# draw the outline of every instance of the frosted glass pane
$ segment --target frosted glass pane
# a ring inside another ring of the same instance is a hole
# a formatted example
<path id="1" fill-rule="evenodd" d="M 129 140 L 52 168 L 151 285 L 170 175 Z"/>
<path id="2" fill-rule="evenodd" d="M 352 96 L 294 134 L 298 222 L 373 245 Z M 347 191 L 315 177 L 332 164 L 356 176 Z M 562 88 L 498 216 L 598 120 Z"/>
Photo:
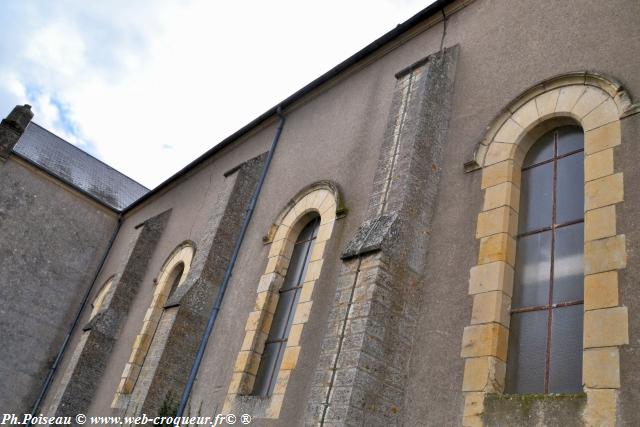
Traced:
<path id="1" fill-rule="evenodd" d="M 557 201 L 556 216 L 556 224 L 560 224 L 575 220 L 582 219 L 584 215 L 584 157 L 582 152 L 557 160 L 557 193 L 556 197 Z"/>
<path id="2" fill-rule="evenodd" d="M 294 290 L 279 293 L 279 298 L 278 302 L 269 333 L 269 340 L 277 339 L 281 339 L 285 337 L 285 332 L 288 321 L 288 318 L 293 307 L 296 291 Z"/>
<path id="3" fill-rule="evenodd" d="M 290 289 L 298 285 L 298 281 L 305 266 L 307 254 L 308 243 L 301 243 L 295 245 L 285 278 L 284 282 L 280 290 Z"/>
<path id="4" fill-rule="evenodd" d="M 522 172 L 521 204 L 520 209 L 519 232 L 521 233 L 545 227 L 550 226 L 552 221 L 552 201 L 553 179 L 553 164 L 549 163 L 526 170 Z"/>
<path id="5" fill-rule="evenodd" d="M 543 161 L 551 159 L 553 155 L 554 132 L 553 131 L 546 134 L 537 140 L 535 144 L 531 147 L 527 154 L 523 163 L 523 167 L 525 167 L 542 162 Z"/>
<path id="6" fill-rule="evenodd" d="M 576 305 L 567 307 L 553 309 L 551 349 L 549 393 L 555 393 L 582 392 L 582 376 L 583 336 L 583 305 Z"/>
<path id="7" fill-rule="evenodd" d="M 255 382 L 254 384 L 253 395 L 262 396 L 266 396 L 268 395 L 273 373 L 276 371 L 276 365 L 278 361 L 279 351 L 282 343 L 271 343 L 266 345 L 264 350 L 258 370 Z"/>
<path id="8" fill-rule="evenodd" d="M 581 128 L 577 126 L 566 126 L 557 129 L 558 135 L 558 155 L 562 155 L 583 148 L 584 142 L 583 132 Z"/>
<path id="9" fill-rule="evenodd" d="M 550 267 L 551 245 L 551 231 L 547 231 L 527 236 L 519 237 L 517 247 L 517 259 L 515 273 L 514 293 L 512 301 L 512 307 L 516 308 L 530 306 L 544 305 L 548 304 L 550 278 L 551 272 Z"/>
<path id="10" fill-rule="evenodd" d="M 583 223 L 580 223 L 559 228 L 556 231 L 554 267 L 553 303 L 557 303 L 580 300 L 583 300 L 583 284 L 584 278 L 583 255 L 584 250 L 583 231 Z"/>
<path id="11" fill-rule="evenodd" d="M 511 318 L 509 340 L 509 345 L 506 386 L 506 392 L 519 394 L 544 392 L 544 382 L 546 355 L 547 319 L 547 310 L 522 313 L 514 313 Z"/>

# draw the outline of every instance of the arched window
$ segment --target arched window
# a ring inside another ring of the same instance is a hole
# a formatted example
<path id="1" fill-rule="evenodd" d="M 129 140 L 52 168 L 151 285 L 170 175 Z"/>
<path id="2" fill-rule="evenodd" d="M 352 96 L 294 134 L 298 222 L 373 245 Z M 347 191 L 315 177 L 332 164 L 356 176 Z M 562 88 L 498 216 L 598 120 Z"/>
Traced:
<path id="1" fill-rule="evenodd" d="M 529 150 L 522 165 L 520 212 L 517 240 L 515 275 L 512 303 L 507 364 L 506 393 L 561 393 L 582 391 L 584 243 L 583 233 L 584 213 L 584 140 L 582 128 L 576 126 L 563 126 L 544 134 Z"/>
<path id="2" fill-rule="evenodd" d="M 146 357 L 165 309 L 164 307 L 172 292 L 186 280 L 194 253 L 194 249 L 191 244 L 185 242 L 175 249 L 165 262 L 158 275 L 150 305 L 146 312 L 141 329 L 134 342 L 130 357 L 122 374 L 121 380 L 112 403 L 113 408 L 123 407 L 124 403 L 123 396 L 131 395 L 137 382 L 140 373 L 145 362 Z"/>
<path id="3" fill-rule="evenodd" d="M 278 301 L 258 369 L 252 394 L 258 396 L 267 396 L 271 395 L 276 384 L 277 375 L 282 360 L 293 321 L 295 308 L 298 302 L 303 283 L 320 224 L 320 217 L 315 215 L 302 230 L 297 237 L 284 281 L 278 293 Z"/>

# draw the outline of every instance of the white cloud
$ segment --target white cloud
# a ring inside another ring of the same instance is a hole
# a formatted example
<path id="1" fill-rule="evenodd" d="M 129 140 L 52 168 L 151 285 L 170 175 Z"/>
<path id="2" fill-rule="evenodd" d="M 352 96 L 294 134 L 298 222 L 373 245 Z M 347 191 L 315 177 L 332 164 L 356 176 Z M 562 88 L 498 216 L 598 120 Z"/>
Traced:
<path id="1" fill-rule="evenodd" d="M 148 186 L 153 187 L 225 137 L 427 5 L 428 1 L 356 0 L 347 2 L 334 0 L 317 3 L 282 1 L 215 2 L 204 0 L 176 2 L 141 1 L 136 3 L 66 1 L 61 3 L 21 2 L 14 0 L 0 6 L 0 25 L 9 43 L 0 46 L 0 77 L 0 105 L 7 113 L 14 103 L 33 103 L 36 121 L 74 143 L 86 145 L 87 149 L 126 174 Z M 11 21 L 1 9 L 12 8 Z"/>

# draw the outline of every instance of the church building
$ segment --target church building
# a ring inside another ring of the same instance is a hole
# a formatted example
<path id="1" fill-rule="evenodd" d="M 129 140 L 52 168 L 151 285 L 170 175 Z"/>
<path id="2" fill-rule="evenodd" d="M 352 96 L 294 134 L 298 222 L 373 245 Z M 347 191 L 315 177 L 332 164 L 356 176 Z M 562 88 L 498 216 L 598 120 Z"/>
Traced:
<path id="1" fill-rule="evenodd" d="M 28 105 L 18 106 L 0 124 L 0 408 L 6 413 L 75 417 L 124 416 L 209 417 L 231 414 L 256 426 L 629 426 L 640 424 L 640 10 L 640 2 L 633 0 L 438 0 L 218 143 L 152 191 L 39 126 Z"/>

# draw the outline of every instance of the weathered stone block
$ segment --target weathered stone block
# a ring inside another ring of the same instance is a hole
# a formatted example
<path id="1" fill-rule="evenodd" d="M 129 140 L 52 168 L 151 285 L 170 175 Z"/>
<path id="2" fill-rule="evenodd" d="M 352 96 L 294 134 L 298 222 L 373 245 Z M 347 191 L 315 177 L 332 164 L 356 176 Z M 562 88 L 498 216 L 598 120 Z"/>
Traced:
<path id="1" fill-rule="evenodd" d="M 501 324 L 508 328 L 509 327 L 511 298 L 500 291 L 493 291 L 491 292 L 481 293 L 474 296 L 473 306 L 471 320 L 471 325 L 489 323 L 493 322 Z"/>
<path id="2" fill-rule="evenodd" d="M 260 311 L 264 310 L 269 313 L 275 313 L 275 309 L 278 301 L 278 294 L 271 292 L 265 291 L 267 292 L 261 292 L 257 294 L 256 302 L 254 306 L 254 311 Z"/>
<path id="3" fill-rule="evenodd" d="M 470 416 L 463 416 L 462 425 L 464 427 L 484 427 L 484 423 L 480 415 L 472 415 Z"/>
<path id="4" fill-rule="evenodd" d="M 517 232 L 517 223 L 518 219 L 515 211 L 509 207 L 504 206 L 491 210 L 482 212 L 478 215 L 476 231 L 476 238 L 480 238 L 499 233 L 507 233 L 512 236 L 515 236 Z"/>
<path id="5" fill-rule="evenodd" d="M 511 182 L 505 182 L 500 184 L 489 187 L 485 190 L 484 199 L 483 210 L 486 211 L 503 206 L 507 206 L 518 212 L 519 207 L 520 191 L 518 187 Z"/>
<path id="6" fill-rule="evenodd" d="M 272 257 L 285 254 L 289 254 L 291 252 L 295 242 L 292 241 L 286 238 L 282 238 L 272 242 L 269 251 L 268 257 Z"/>
<path id="7" fill-rule="evenodd" d="M 261 359 L 260 355 L 252 351 L 241 351 L 237 356 L 234 368 L 234 372 L 247 372 L 256 375 Z"/>
<path id="8" fill-rule="evenodd" d="M 585 209 L 586 211 L 622 202 L 624 198 L 623 177 L 622 173 L 616 173 L 618 174 L 611 175 L 588 182 L 585 185 Z"/>
<path id="9" fill-rule="evenodd" d="M 585 276 L 584 287 L 584 310 L 591 310 L 603 308 L 614 307 L 618 305 L 618 275 L 617 271 L 610 271 L 602 273 Z"/>
<path id="10" fill-rule="evenodd" d="M 582 95 L 578 100 L 575 105 L 571 110 L 574 115 L 579 118 L 582 118 L 592 111 L 608 97 L 606 93 L 600 90 L 593 87 L 588 86 Z"/>
<path id="11" fill-rule="evenodd" d="M 616 210 L 615 205 L 611 205 L 585 212 L 584 237 L 585 242 L 591 241 L 613 236 L 616 234 Z"/>
<path id="12" fill-rule="evenodd" d="M 464 413 L 463 411 L 464 416 L 468 416 L 481 415 L 484 411 L 484 404 L 485 392 L 467 392 L 465 394 Z"/>
<path id="13" fill-rule="evenodd" d="M 514 166 L 514 161 L 510 160 L 506 160 L 483 168 L 482 177 L 481 188 L 485 189 L 492 186 L 507 182 L 511 182 L 517 185 L 520 183 L 520 169 Z"/>
<path id="14" fill-rule="evenodd" d="M 311 252 L 310 260 L 311 262 L 315 261 L 320 260 L 323 258 L 324 250 L 326 246 L 326 242 L 316 242 L 313 247 L 312 254 Z"/>
<path id="15" fill-rule="evenodd" d="M 590 181 L 610 175 L 614 174 L 613 148 L 609 148 L 586 156 L 585 159 L 584 171 L 585 181 Z"/>
<path id="16" fill-rule="evenodd" d="M 591 241 L 585 243 L 585 253 L 584 257 L 585 267 L 585 274 L 588 275 L 618 269 L 625 268 L 627 259 L 626 250 L 625 235 L 617 235 L 612 237 Z"/>
<path id="17" fill-rule="evenodd" d="M 604 125 L 619 120 L 619 113 L 616 105 L 613 100 L 609 98 L 599 105 L 582 119 L 581 123 L 585 131 L 587 131 Z"/>
<path id="18" fill-rule="evenodd" d="M 280 370 L 277 377 L 276 384 L 274 388 L 273 395 L 284 395 L 286 390 L 287 386 L 291 373 L 291 371 L 284 370 Z"/>
<path id="19" fill-rule="evenodd" d="M 307 322 L 309 318 L 313 302 L 309 300 L 308 302 L 300 303 L 297 305 L 294 317 L 293 324 L 303 324 Z"/>
<path id="20" fill-rule="evenodd" d="M 475 357 L 466 359 L 463 380 L 463 391 L 468 392 L 501 392 L 504 388 L 504 380 L 506 372 L 506 364 L 502 361 L 494 357 Z"/>
<path id="21" fill-rule="evenodd" d="M 515 144 L 518 138 L 523 132 L 523 128 L 510 118 L 503 124 L 494 137 L 494 141 L 506 143 L 510 143 Z"/>
<path id="22" fill-rule="evenodd" d="M 535 98 L 536 105 L 540 119 L 555 113 L 555 107 L 556 107 L 560 92 L 560 89 L 555 89 L 540 95 Z"/>
<path id="23" fill-rule="evenodd" d="M 607 347 L 603 348 L 586 349 L 583 354 L 583 386 L 591 388 L 620 388 L 620 370 L 619 351 L 618 347 Z"/>
<path id="24" fill-rule="evenodd" d="M 252 331 L 259 330 L 261 321 L 262 313 L 261 311 L 254 311 L 249 314 L 249 315 L 245 325 L 245 331 Z"/>
<path id="25" fill-rule="evenodd" d="M 315 281 L 308 281 L 310 282 L 305 282 L 302 286 L 300 293 L 300 297 L 299 302 L 305 302 L 310 301 L 312 300 L 312 296 L 315 285 Z"/>
<path id="26" fill-rule="evenodd" d="M 309 263 L 307 268 L 306 275 L 304 281 L 306 282 L 310 281 L 314 281 L 318 279 L 320 275 L 323 263 L 322 259 L 314 261 L 313 261 Z"/>
<path id="27" fill-rule="evenodd" d="M 515 111 L 511 117 L 522 129 L 528 129 L 538 121 L 539 117 L 535 99 L 533 99 L 523 105 Z"/>
<path id="28" fill-rule="evenodd" d="M 484 165 L 487 166 L 501 162 L 507 160 L 514 160 L 518 146 L 517 144 L 495 142 L 494 140 L 490 145 L 486 155 Z"/>
<path id="29" fill-rule="evenodd" d="M 287 346 L 299 346 L 300 344 L 300 340 L 303 329 L 304 324 L 295 324 L 291 326 L 291 327 L 287 341 Z"/>
<path id="30" fill-rule="evenodd" d="M 265 274 L 275 273 L 284 277 L 286 274 L 287 268 L 289 263 L 289 259 L 284 256 L 273 256 L 268 259 L 267 265 L 265 269 Z"/>
<path id="31" fill-rule="evenodd" d="M 628 314 L 627 307 L 615 307 L 588 311 L 584 313 L 584 348 L 608 347 L 624 345 L 629 343 L 628 328 Z"/>
<path id="32" fill-rule="evenodd" d="M 570 112 L 573 108 L 578 100 L 582 95 L 584 93 L 585 89 L 584 85 L 574 85 L 561 88 L 555 110 L 557 112 Z"/>
<path id="33" fill-rule="evenodd" d="M 470 274 L 469 285 L 469 294 L 474 294 L 491 291 L 501 291 L 510 296 L 512 295 L 514 274 L 513 268 L 504 261 L 498 261 L 472 267 Z"/>
<path id="34" fill-rule="evenodd" d="M 503 261 L 512 266 L 515 264 L 515 240 L 506 233 L 493 234 L 495 235 L 482 238 L 480 242 L 480 246 L 478 258 L 478 264 L 483 264 L 498 261 Z"/>
<path id="35" fill-rule="evenodd" d="M 616 412 L 618 391 L 613 389 L 586 389 L 587 397 L 587 405 L 583 414 L 583 419 L 586 426 L 611 427 L 616 426 Z"/>
<path id="36" fill-rule="evenodd" d="M 294 347 L 286 347 L 285 351 L 281 365 L 281 370 L 292 370 L 296 367 L 301 347 L 299 345 Z"/>
<path id="37" fill-rule="evenodd" d="M 267 291 L 274 292 L 278 292 L 284 280 L 283 276 L 277 273 L 271 273 L 263 274 L 260 279 L 257 291 L 258 293 Z"/>
<path id="38" fill-rule="evenodd" d="M 251 393 L 255 380 L 255 376 L 244 372 L 236 372 L 232 375 L 232 379 L 229 387 L 228 392 L 232 394 L 238 394 L 242 395 Z"/>
<path id="39" fill-rule="evenodd" d="M 508 329 L 502 325 L 495 323 L 469 326 L 464 328 L 461 357 L 466 358 L 484 356 L 494 356 L 506 362 Z"/>
<path id="40" fill-rule="evenodd" d="M 587 156 L 597 152 L 620 145 L 621 141 L 620 121 L 616 121 L 604 126 L 585 132 L 585 152 Z"/>
<path id="41" fill-rule="evenodd" d="M 260 331 L 252 330 L 246 332 L 241 348 L 241 350 L 252 350 L 262 354 L 263 347 L 268 335 L 264 332 Z"/>

